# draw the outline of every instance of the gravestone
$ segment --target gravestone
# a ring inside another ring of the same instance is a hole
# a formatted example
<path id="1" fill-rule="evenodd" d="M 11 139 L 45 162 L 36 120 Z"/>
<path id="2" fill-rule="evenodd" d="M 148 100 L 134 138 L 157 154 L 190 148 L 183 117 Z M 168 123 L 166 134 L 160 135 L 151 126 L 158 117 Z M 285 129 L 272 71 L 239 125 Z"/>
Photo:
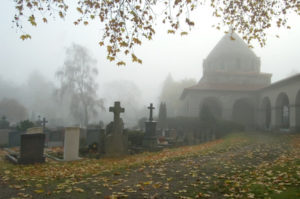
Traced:
<path id="1" fill-rule="evenodd" d="M 149 120 L 145 122 L 145 136 L 143 141 L 143 145 L 149 147 L 157 145 L 156 127 L 157 123 L 157 122 L 153 120 L 153 110 L 156 109 L 154 108 L 152 102 L 148 108 L 150 111 Z"/>
<path id="2" fill-rule="evenodd" d="M 9 160 L 15 163 L 22 164 L 26 164 L 43 163 L 45 162 L 44 151 L 45 138 L 45 134 L 41 133 L 36 133 L 35 130 L 37 129 L 29 129 L 28 132 L 33 132 L 35 133 L 30 133 L 22 134 L 21 137 L 20 153 L 18 154 L 12 154 L 12 153 L 6 156 Z"/>
<path id="3" fill-rule="evenodd" d="M 28 164 L 41 163 L 45 162 L 44 151 L 45 134 L 41 133 L 35 133 L 31 134 L 27 133 L 21 135 L 21 139 L 20 156 L 18 163 L 23 164 Z"/>
<path id="4" fill-rule="evenodd" d="M 8 146 L 9 138 L 9 134 L 10 130 L 8 129 L 0 129 L 0 147 L 4 147 Z"/>
<path id="5" fill-rule="evenodd" d="M 8 146 L 11 147 L 15 147 L 20 146 L 21 140 L 21 134 L 23 134 L 23 132 L 17 131 L 13 131 L 9 132 L 9 137 Z"/>
<path id="6" fill-rule="evenodd" d="M 80 132 L 80 128 L 78 127 L 69 127 L 65 128 L 64 149 L 64 160 L 67 161 L 79 160 L 79 150 Z"/>
<path id="7" fill-rule="evenodd" d="M 124 127 L 123 121 L 120 117 L 120 113 L 124 113 L 125 109 L 120 106 L 120 102 L 114 102 L 114 107 L 110 107 L 108 111 L 113 112 L 114 116 L 114 121 L 107 125 L 106 132 L 107 134 L 105 138 L 105 155 L 108 156 L 120 156 L 128 154 L 128 135 L 123 131 Z"/>

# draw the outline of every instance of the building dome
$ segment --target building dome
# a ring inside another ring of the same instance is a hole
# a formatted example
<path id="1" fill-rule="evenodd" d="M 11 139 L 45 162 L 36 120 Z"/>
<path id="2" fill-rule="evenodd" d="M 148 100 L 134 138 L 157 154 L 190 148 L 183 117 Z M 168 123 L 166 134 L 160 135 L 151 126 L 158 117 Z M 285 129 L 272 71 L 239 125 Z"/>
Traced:
<path id="1" fill-rule="evenodd" d="M 256 73 L 260 73 L 260 58 L 255 55 L 255 54 L 241 38 L 234 32 L 232 33 L 226 33 L 223 37 L 208 55 L 203 64 L 204 72 L 215 72 L 213 71 L 220 72 L 220 71 L 227 72 L 235 72 Z"/>

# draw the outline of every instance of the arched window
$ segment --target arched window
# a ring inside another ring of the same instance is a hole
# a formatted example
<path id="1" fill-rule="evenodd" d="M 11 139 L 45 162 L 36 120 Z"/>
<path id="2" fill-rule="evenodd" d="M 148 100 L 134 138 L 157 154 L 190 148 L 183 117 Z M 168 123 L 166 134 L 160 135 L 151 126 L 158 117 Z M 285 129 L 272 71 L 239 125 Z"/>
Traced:
<path id="1" fill-rule="evenodd" d="M 290 106 L 288 97 L 286 93 L 280 93 L 278 97 L 277 96 L 276 105 L 276 125 L 280 128 L 286 128 L 284 129 L 290 128 Z"/>

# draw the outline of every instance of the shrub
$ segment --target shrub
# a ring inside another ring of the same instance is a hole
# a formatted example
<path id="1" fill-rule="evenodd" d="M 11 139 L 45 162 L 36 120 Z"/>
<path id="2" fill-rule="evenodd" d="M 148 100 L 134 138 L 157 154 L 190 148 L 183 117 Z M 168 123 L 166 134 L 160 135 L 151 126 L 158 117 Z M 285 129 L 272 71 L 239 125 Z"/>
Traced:
<path id="1" fill-rule="evenodd" d="M 17 130 L 23 132 L 24 132 L 29 128 L 30 128 L 34 127 L 34 123 L 29 120 L 23 120 L 25 121 L 21 121 L 17 126 Z"/>

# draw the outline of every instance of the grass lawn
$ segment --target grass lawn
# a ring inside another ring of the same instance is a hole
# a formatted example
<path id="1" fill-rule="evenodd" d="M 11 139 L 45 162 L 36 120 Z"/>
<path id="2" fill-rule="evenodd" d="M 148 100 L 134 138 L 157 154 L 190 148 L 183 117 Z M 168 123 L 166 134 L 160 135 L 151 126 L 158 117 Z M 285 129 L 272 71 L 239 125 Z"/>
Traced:
<path id="1" fill-rule="evenodd" d="M 106 158 L 100 159 L 84 159 L 72 162 L 56 162 L 48 159 L 45 164 L 27 165 L 13 165 L 4 160 L 4 152 L 0 150 L 0 198 L 275 198 L 292 199 L 300 198 L 300 135 L 252 133 L 235 133 L 222 139 L 198 145 L 169 149 L 154 153 L 146 153 L 113 159 Z"/>

